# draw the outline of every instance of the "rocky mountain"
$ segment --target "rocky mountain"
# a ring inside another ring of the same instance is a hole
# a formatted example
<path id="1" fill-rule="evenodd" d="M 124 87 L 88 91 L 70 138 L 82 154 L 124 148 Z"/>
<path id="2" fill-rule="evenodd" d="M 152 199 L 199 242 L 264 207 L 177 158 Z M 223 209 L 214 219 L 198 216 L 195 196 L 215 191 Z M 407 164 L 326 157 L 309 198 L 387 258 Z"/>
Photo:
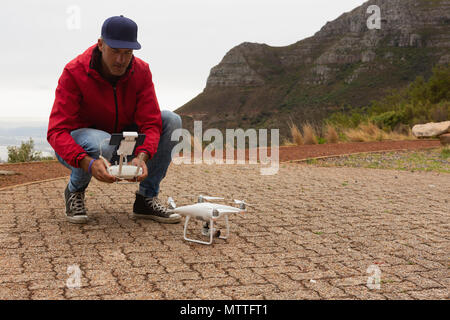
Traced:
<path id="1" fill-rule="evenodd" d="M 217 66 L 212 68 L 203 92 L 175 111 L 182 115 L 185 127 L 191 130 L 193 120 L 203 120 L 203 128 L 279 128 L 282 136 L 288 134 L 287 124 L 291 120 L 298 124 L 308 121 L 316 124 L 333 111 L 344 110 L 346 106 L 364 106 L 388 93 L 390 89 L 403 87 L 420 75 L 428 78 L 434 65 L 450 63 L 450 0 L 370 0 L 322 27 L 314 36 L 285 47 L 273 47 L 263 44 L 245 42 L 231 49 Z M 370 11 L 372 5 L 379 6 L 379 28 L 373 28 L 377 11 Z"/>

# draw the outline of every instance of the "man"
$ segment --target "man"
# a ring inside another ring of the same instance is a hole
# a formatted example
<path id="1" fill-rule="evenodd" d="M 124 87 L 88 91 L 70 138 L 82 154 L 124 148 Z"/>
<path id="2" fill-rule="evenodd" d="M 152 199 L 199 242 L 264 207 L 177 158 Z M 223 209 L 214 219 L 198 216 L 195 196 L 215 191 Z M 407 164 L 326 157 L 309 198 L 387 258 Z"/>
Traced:
<path id="1" fill-rule="evenodd" d="M 172 213 L 160 203 L 157 197 L 161 180 L 164 178 L 171 161 L 171 152 L 175 143 L 170 140 L 173 130 L 181 127 L 181 118 L 173 112 L 160 110 L 155 93 L 152 77 L 148 64 L 133 55 L 133 51 L 142 48 L 137 41 L 137 26 L 135 22 L 121 15 L 105 19 L 98 42 L 66 65 L 57 85 L 54 104 L 49 119 L 47 140 L 54 149 L 58 160 L 71 170 L 70 180 L 64 192 L 66 207 L 66 219 L 73 223 L 86 223 L 88 219 L 84 203 L 85 191 L 92 176 L 101 182 L 112 183 L 117 179 L 108 173 L 106 165 L 99 157 L 101 148 L 102 155 L 110 161 L 117 148 L 108 144 L 111 133 L 119 133 L 125 131 L 137 131 L 146 135 L 144 143 L 136 148 L 131 164 L 141 166 L 143 174 L 137 178 L 140 183 L 133 207 L 134 217 L 147 218 L 166 223 L 176 223 L 182 220 L 180 216 Z"/>

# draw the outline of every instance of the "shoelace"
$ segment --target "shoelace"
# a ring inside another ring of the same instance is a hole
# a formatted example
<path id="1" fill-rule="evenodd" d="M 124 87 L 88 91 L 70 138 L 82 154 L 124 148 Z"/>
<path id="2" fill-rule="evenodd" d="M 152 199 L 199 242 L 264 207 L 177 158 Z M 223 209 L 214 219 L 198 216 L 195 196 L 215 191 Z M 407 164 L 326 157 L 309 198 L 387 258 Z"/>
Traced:
<path id="1" fill-rule="evenodd" d="M 81 192 L 75 192 L 69 195 L 70 210 L 76 215 L 80 215 L 79 214 L 83 215 L 87 212 L 85 212 L 84 199 L 84 194 Z"/>
<path id="2" fill-rule="evenodd" d="M 146 198 L 147 205 L 152 207 L 155 211 L 163 213 L 165 215 L 169 214 L 169 213 L 166 207 L 165 207 L 160 203 L 159 199 L 155 197 L 156 198 Z"/>

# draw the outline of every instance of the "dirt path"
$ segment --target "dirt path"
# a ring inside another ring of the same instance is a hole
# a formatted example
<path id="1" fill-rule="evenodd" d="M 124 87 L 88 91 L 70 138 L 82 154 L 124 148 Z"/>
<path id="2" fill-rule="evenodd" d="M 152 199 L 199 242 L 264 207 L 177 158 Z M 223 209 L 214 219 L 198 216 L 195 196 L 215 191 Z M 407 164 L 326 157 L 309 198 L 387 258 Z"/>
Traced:
<path id="1" fill-rule="evenodd" d="M 279 147 L 279 161 L 282 162 L 325 156 L 346 154 L 362 152 L 406 149 L 413 150 L 440 146 L 439 140 L 414 140 L 410 141 L 393 141 L 371 142 L 348 143 L 313 145 Z M 69 175 L 70 171 L 56 161 L 15 164 L 0 164 L 0 170 L 5 170 L 17 172 L 19 174 L 10 176 L 0 175 L 0 188 L 36 181 L 40 181 Z"/>

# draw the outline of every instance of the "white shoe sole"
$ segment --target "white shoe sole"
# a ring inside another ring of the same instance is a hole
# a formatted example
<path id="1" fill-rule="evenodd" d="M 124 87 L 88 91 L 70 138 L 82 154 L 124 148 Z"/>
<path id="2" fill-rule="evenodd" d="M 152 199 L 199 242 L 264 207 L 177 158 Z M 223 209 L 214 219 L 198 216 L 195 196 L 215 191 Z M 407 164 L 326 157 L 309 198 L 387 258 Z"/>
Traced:
<path id="1" fill-rule="evenodd" d="M 166 218 L 154 215 L 146 214 L 142 214 L 134 213 L 133 211 L 133 216 L 137 218 L 148 219 L 154 220 L 161 223 L 167 223 L 172 224 L 177 223 L 181 221 L 181 216 L 177 214 L 171 214 L 169 218 Z"/>
<path id="2" fill-rule="evenodd" d="M 88 220 L 89 220 L 87 215 L 78 215 L 73 217 L 69 216 L 66 215 L 66 220 L 69 222 L 77 224 L 83 224 L 88 222 Z"/>

